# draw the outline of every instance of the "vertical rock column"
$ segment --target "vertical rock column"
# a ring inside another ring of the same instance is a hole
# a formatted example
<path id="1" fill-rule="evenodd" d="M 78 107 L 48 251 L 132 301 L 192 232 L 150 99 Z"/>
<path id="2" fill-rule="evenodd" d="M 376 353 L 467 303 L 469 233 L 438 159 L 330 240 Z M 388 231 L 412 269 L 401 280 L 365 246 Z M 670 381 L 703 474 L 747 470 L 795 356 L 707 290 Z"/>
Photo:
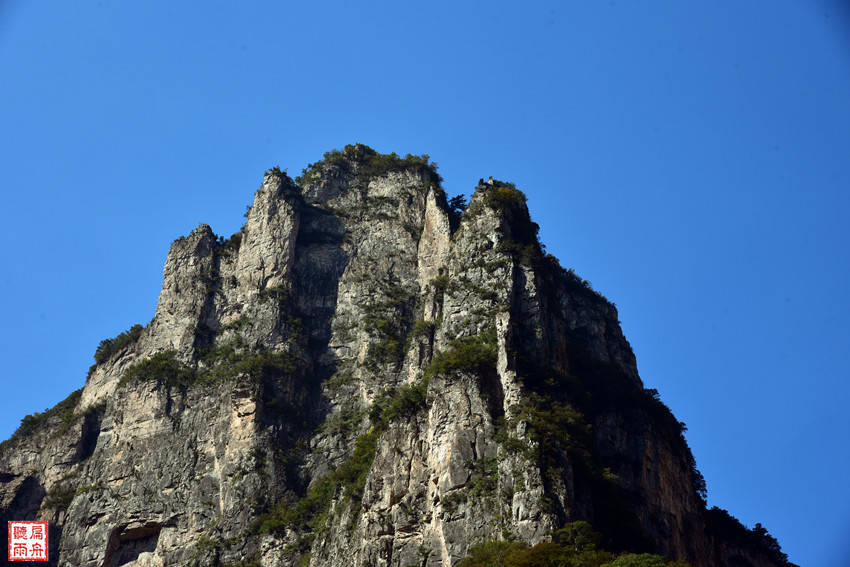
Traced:
<path id="1" fill-rule="evenodd" d="M 267 173 L 262 186 L 257 192 L 243 231 L 243 236 L 236 267 L 236 274 L 239 284 L 239 299 L 243 301 L 260 290 L 284 285 L 290 281 L 289 277 L 294 260 L 296 240 L 299 228 L 300 220 L 294 195 L 292 182 L 285 174 Z"/>
<path id="2" fill-rule="evenodd" d="M 218 278 L 215 254 L 216 236 L 208 225 L 202 224 L 188 236 L 177 239 L 171 246 L 163 273 L 164 280 L 156 311 L 156 316 L 146 333 L 145 344 L 149 352 L 174 349 L 183 357 L 188 357 L 192 352 L 198 327 L 205 317 L 210 295 Z"/>

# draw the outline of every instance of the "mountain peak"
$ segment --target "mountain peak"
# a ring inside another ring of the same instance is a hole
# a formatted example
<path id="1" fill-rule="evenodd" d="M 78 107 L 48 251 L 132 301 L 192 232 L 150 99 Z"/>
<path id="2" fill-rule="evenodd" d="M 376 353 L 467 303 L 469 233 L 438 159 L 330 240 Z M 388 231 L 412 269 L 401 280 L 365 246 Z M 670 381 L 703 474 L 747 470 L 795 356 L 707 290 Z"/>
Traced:
<path id="1" fill-rule="evenodd" d="M 87 385 L 51 411 L 25 418 L 20 431 L 0 449 L 0 519 L 50 521 L 53 564 L 87 567 L 126 564 L 196 565 L 367 565 L 449 567 L 502 546 L 514 553 L 580 553 L 564 543 L 577 534 L 593 544 L 595 567 L 623 552 L 658 554 L 643 561 L 682 560 L 696 567 L 735 563 L 765 567 L 787 565 L 775 541 L 763 529 L 748 531 L 724 511 L 705 510 L 705 485 L 683 435 L 683 427 L 652 390 L 644 389 L 613 305 L 544 250 L 522 192 L 509 182 L 481 179 L 466 207 L 461 198 L 447 199 L 430 156 L 383 154 L 358 143 L 326 154 L 294 180 L 279 166 L 266 171 L 240 232 L 225 240 L 203 224 L 170 246 L 154 320 L 101 343 Z"/>

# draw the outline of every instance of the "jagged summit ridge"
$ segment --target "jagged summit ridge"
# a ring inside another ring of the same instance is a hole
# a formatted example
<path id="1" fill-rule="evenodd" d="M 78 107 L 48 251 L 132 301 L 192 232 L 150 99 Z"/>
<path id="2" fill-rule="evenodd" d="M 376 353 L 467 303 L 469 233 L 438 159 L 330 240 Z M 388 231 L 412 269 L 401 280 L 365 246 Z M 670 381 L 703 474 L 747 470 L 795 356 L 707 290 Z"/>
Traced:
<path id="1" fill-rule="evenodd" d="M 704 486 L 676 419 L 640 381 L 634 355 L 619 326 L 616 308 L 542 249 L 523 194 L 510 183 L 482 179 L 468 202 L 447 198 L 435 165 L 425 156 L 382 154 L 358 143 L 326 154 L 294 180 L 277 167 L 266 172 L 240 232 L 225 240 L 203 224 L 170 246 L 154 320 L 102 344 L 84 388 L 52 413 L 36 417 L 0 450 L 0 519 L 42 518 L 51 521 L 54 565 L 139 565 L 456 565 L 477 542 L 515 538 L 531 545 L 550 540 L 559 528 L 585 520 L 601 533 L 600 545 L 614 552 L 651 552 L 699 566 L 730 564 L 783 565 L 782 553 L 768 535 L 748 531 L 730 517 L 704 508 Z"/>

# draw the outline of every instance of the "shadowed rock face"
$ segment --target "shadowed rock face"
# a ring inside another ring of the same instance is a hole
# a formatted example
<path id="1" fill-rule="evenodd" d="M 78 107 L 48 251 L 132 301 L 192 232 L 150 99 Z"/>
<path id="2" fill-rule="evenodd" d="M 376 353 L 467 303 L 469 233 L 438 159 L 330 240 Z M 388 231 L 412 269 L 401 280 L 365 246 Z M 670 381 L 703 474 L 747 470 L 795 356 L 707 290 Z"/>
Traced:
<path id="1" fill-rule="evenodd" d="M 130 565 L 218 565 L 253 560 L 262 565 L 334 565 L 451 566 L 479 541 L 511 537 L 538 544 L 567 521 L 590 520 L 612 549 L 654 552 L 702 566 L 733 564 L 761 566 L 782 565 L 757 545 L 740 545 L 707 524 L 699 477 L 677 421 L 641 384 L 633 353 L 620 328 L 615 307 L 541 252 L 522 194 L 499 181 L 478 186 L 455 232 L 438 178 L 428 161 L 381 156 L 359 144 L 328 155 L 296 183 L 278 169 L 267 172 L 240 233 L 223 242 L 204 224 L 171 245 L 155 317 L 136 339 L 117 348 L 92 371 L 72 410 L 42 416 L 41 422 L 0 447 L 0 519 L 50 520 L 53 565 L 84 567 Z"/>

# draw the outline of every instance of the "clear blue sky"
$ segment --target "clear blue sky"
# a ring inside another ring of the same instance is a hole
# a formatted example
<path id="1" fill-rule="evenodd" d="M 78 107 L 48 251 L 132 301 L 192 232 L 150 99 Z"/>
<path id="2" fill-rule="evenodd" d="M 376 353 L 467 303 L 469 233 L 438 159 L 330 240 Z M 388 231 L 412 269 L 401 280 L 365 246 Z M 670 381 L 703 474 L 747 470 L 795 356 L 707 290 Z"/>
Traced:
<path id="1" fill-rule="evenodd" d="M 708 483 L 709 503 L 726 508 L 748 525 L 763 522 L 794 561 L 806 567 L 846 565 L 850 551 L 850 446 L 850 332 L 850 12 L 846 3 L 824 1 L 666 2 L 315 2 L 125 2 L 32 2 L 0 0 L 0 168 L 2 245 L 0 284 L 2 383 L 0 438 L 9 437 L 23 415 L 49 407 L 83 384 L 97 342 L 153 317 L 169 243 L 203 221 L 225 236 L 236 231 L 265 169 L 277 164 L 294 174 L 328 150 L 359 141 L 385 152 L 428 153 L 438 162 L 449 194 L 468 193 L 481 176 L 512 180 L 525 191 L 547 248 L 616 303 L 644 379 L 689 427 L 688 439 Z"/>

